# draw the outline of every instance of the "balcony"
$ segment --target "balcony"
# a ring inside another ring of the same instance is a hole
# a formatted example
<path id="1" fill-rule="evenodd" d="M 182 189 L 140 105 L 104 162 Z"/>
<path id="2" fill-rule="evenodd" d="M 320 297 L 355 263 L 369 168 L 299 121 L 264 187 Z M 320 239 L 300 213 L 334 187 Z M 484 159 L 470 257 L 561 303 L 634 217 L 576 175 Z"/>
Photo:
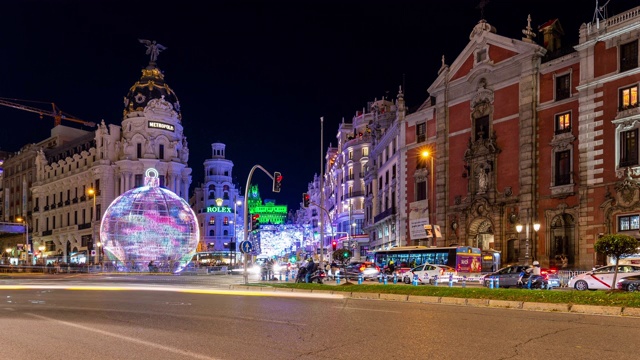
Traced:
<path id="1" fill-rule="evenodd" d="M 87 198 L 86 195 L 82 195 L 80 198 L 80 201 L 86 201 Z"/>
<path id="2" fill-rule="evenodd" d="M 396 208 L 394 207 L 390 207 L 376 216 L 374 218 L 374 223 L 377 223 L 382 220 L 392 215 L 395 215 L 396 213 Z"/>
<path id="3" fill-rule="evenodd" d="M 71 201 L 70 200 L 66 200 L 65 202 L 65 206 L 67 206 L 71 204 Z"/>
<path id="4" fill-rule="evenodd" d="M 78 226 L 78 230 L 82 230 L 91 228 L 91 223 L 86 223 L 84 224 L 79 224 Z"/>
<path id="5" fill-rule="evenodd" d="M 48 236 L 52 235 L 52 230 L 46 230 L 42 232 L 42 236 Z"/>
<path id="6" fill-rule="evenodd" d="M 58 206 L 55 204 L 56 203 L 50 205 L 51 210 L 52 209 L 54 209 Z"/>
<path id="7" fill-rule="evenodd" d="M 59 202 L 58 202 L 57 206 L 60 207 L 64 206 L 63 205 L 63 202 L 61 201 Z"/>
<path id="8" fill-rule="evenodd" d="M 48 205 L 44 206 L 44 211 L 48 211 L 50 207 L 51 206 Z"/>
<path id="9" fill-rule="evenodd" d="M 78 203 L 78 199 L 79 200 L 77 197 L 73 199 L 72 202 L 74 204 Z"/>
<path id="10" fill-rule="evenodd" d="M 39 207 L 35 206 L 37 207 L 34 207 L 33 211 L 35 212 L 39 212 Z"/>
<path id="11" fill-rule="evenodd" d="M 364 196 L 364 191 L 353 191 L 355 192 L 348 193 L 346 196 L 347 199 L 357 197 Z"/>

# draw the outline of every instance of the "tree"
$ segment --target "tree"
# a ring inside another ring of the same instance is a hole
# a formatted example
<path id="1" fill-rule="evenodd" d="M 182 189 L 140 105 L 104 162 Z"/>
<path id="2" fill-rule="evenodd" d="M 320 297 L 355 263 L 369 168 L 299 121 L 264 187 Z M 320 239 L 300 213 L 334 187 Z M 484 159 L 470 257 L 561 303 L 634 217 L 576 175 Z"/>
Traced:
<path id="1" fill-rule="evenodd" d="M 594 245 L 594 250 L 599 253 L 615 258 L 615 271 L 611 287 L 611 289 L 615 289 L 615 286 L 618 273 L 618 264 L 621 256 L 635 254 L 640 244 L 637 239 L 631 236 L 622 234 L 607 234 L 597 240 Z"/>

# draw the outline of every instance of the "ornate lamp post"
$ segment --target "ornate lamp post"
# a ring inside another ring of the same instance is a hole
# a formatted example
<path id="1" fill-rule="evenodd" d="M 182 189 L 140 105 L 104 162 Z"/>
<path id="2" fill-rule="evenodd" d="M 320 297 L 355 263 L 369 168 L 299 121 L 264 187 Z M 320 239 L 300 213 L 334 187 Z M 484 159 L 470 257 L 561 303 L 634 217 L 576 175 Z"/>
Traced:
<path id="1" fill-rule="evenodd" d="M 435 184 L 434 161 L 434 153 L 427 150 L 421 152 L 421 156 L 424 160 L 428 159 L 430 163 L 429 174 L 430 179 L 429 182 L 429 186 L 430 184 L 428 197 L 429 201 L 428 203 L 429 209 L 429 223 L 434 226 L 435 222 L 435 217 L 434 213 L 435 205 Z M 434 233 L 433 238 L 433 244 L 427 244 L 430 245 L 436 245 L 437 241 Z"/>
<path id="2" fill-rule="evenodd" d="M 86 191 L 88 195 L 93 197 L 93 206 L 91 214 L 92 234 L 92 243 L 96 242 L 95 229 L 94 222 L 94 218 L 97 216 L 96 211 L 96 200 L 97 192 L 94 188 L 90 188 Z M 95 264 L 95 256 L 92 260 Z"/>
<path id="3" fill-rule="evenodd" d="M 31 265 L 29 259 L 30 248 L 29 237 L 29 228 L 28 223 L 26 218 L 18 217 L 17 216 L 16 221 L 23 223 L 23 224 L 25 228 L 25 249 L 27 254 L 26 255 L 26 260 L 25 260 L 27 265 Z"/>
<path id="4" fill-rule="evenodd" d="M 529 209 L 527 209 L 527 220 L 524 226 L 525 230 L 525 241 L 526 245 L 525 254 L 525 265 L 529 265 L 530 253 L 530 226 Z M 533 222 L 532 226 L 535 233 L 537 233 L 541 226 L 539 222 Z M 523 224 L 516 224 L 516 231 L 520 234 L 523 229 Z"/>

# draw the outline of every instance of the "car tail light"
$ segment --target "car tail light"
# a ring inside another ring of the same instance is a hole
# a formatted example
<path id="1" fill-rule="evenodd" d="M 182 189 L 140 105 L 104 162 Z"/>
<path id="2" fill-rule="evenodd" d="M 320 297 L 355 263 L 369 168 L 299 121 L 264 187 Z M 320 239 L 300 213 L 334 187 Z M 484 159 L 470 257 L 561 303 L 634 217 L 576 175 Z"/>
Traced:
<path id="1" fill-rule="evenodd" d="M 440 271 L 440 275 L 444 275 L 444 269 L 441 268 Z"/>
<path id="2" fill-rule="evenodd" d="M 376 266 L 376 270 L 379 271 L 380 271 L 380 270 L 379 266 Z"/>
<path id="3" fill-rule="evenodd" d="M 362 266 L 358 269 L 362 272 L 367 268 L 363 265 L 364 266 Z"/>
<path id="4" fill-rule="evenodd" d="M 320 275 L 320 277 L 324 277 L 327 275 L 323 272 L 321 272 Z"/>

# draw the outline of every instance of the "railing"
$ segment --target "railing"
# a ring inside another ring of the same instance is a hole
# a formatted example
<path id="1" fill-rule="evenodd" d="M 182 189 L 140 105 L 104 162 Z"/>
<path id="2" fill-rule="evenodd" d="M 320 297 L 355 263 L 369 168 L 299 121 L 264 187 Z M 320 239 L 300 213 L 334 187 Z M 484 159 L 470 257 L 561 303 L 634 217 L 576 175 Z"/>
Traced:
<path id="1" fill-rule="evenodd" d="M 387 217 L 395 214 L 397 212 L 396 211 L 395 207 L 391 207 L 387 209 L 374 217 L 374 223 L 376 223 Z"/>
<path id="2" fill-rule="evenodd" d="M 364 191 L 352 191 L 354 192 L 347 193 L 346 197 L 347 199 L 350 198 L 362 196 L 364 196 Z"/>
<path id="3" fill-rule="evenodd" d="M 82 230 L 86 229 L 91 228 L 91 223 L 87 223 L 83 224 L 79 224 L 78 226 L 78 230 Z"/>

